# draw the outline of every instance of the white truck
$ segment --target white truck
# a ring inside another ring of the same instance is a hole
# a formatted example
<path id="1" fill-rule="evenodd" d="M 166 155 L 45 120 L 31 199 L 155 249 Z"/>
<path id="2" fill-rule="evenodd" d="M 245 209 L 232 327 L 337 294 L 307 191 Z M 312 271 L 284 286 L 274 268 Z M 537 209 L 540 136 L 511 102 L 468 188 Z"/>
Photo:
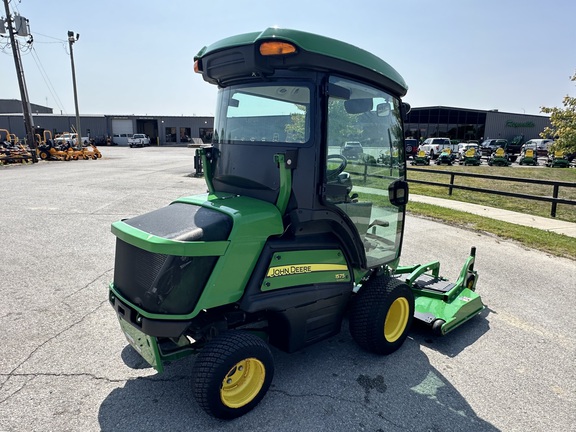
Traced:
<path id="1" fill-rule="evenodd" d="M 145 134 L 136 133 L 130 138 L 128 138 L 128 144 L 130 148 L 136 147 L 140 147 L 149 146 L 150 144 L 150 138 Z"/>
<path id="2" fill-rule="evenodd" d="M 76 146 L 77 142 L 78 134 L 76 133 L 69 133 L 68 132 L 58 135 L 56 135 L 54 139 L 54 144 L 58 145 L 68 143 L 68 141 L 71 145 Z M 90 138 L 88 137 L 81 137 L 81 142 L 83 146 L 87 146 L 90 142 Z"/>
<path id="3" fill-rule="evenodd" d="M 428 138 L 420 144 L 419 150 L 423 150 L 431 159 L 436 159 L 440 154 L 444 148 L 450 148 L 454 152 L 458 151 L 458 144 L 452 144 L 450 138 L 438 137 L 433 138 Z"/>

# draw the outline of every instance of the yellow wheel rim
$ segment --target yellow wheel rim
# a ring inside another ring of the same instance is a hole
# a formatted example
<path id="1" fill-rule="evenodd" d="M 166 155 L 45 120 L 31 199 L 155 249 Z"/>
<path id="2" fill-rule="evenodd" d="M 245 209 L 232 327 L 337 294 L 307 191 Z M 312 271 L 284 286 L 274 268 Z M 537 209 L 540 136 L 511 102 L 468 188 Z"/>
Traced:
<path id="1" fill-rule="evenodd" d="M 400 338 L 406 327 L 409 317 L 409 303 L 407 299 L 403 297 L 400 297 L 395 300 L 390 307 L 385 320 L 384 329 L 384 333 L 385 339 L 389 342 L 394 342 Z"/>
<path id="2" fill-rule="evenodd" d="M 262 362 L 255 358 L 249 358 L 241 361 L 234 365 L 223 380 L 220 393 L 223 404 L 231 408 L 238 408 L 244 406 L 252 401 L 258 394 L 262 388 L 265 378 L 265 368 Z"/>

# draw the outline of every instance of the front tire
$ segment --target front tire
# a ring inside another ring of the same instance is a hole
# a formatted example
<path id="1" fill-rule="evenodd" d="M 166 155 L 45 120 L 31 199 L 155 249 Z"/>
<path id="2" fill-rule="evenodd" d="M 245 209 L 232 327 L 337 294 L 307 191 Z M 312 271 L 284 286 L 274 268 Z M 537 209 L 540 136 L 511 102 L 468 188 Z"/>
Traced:
<path id="1" fill-rule="evenodd" d="M 199 353 L 194 366 L 193 385 L 194 396 L 197 402 L 208 414 L 221 419 L 232 419 L 243 415 L 250 411 L 262 400 L 269 388 L 274 374 L 274 364 L 272 354 L 266 342 L 252 334 L 240 331 L 229 331 L 210 341 Z"/>
<path id="2" fill-rule="evenodd" d="M 375 354 L 386 355 L 393 353 L 403 344 L 408 334 L 414 315 L 414 295 L 409 286 L 399 280 L 384 276 L 377 276 L 369 280 L 359 291 L 352 303 L 349 322 L 351 335 L 360 347 Z"/>

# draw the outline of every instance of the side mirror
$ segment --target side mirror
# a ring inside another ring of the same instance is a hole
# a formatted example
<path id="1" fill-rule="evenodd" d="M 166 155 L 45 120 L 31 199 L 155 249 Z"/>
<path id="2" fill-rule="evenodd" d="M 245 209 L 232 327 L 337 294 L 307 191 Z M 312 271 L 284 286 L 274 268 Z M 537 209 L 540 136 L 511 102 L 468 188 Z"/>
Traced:
<path id="1" fill-rule="evenodd" d="M 409 192 L 408 184 L 406 181 L 398 180 L 389 185 L 388 190 L 390 203 L 398 207 L 408 204 Z"/>
<path id="2" fill-rule="evenodd" d="M 391 111 L 390 109 L 390 105 L 387 103 L 381 103 L 377 105 L 377 116 L 380 117 L 385 117 L 389 116 Z"/>
<path id="3" fill-rule="evenodd" d="M 408 115 L 411 110 L 411 105 L 405 102 L 402 102 L 401 105 L 401 111 L 402 119 L 405 121 L 407 121 Z"/>

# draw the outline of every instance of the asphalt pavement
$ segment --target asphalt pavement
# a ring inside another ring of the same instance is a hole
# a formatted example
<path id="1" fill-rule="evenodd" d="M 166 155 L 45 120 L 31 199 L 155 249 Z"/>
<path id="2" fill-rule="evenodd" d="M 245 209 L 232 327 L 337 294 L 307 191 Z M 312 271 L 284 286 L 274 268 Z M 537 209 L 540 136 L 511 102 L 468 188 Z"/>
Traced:
<path id="1" fill-rule="evenodd" d="M 193 150 L 184 148 L 102 148 L 102 160 L 41 162 L 32 166 L 0 166 L 0 345 L 0 432 L 42 431 L 328 431 L 332 432 L 477 431 L 572 431 L 576 422 L 575 324 L 571 299 L 576 288 L 576 267 L 573 260 L 554 257 L 499 238 L 407 215 L 401 266 L 440 260 L 442 276 L 456 278 L 472 245 L 477 248 L 478 291 L 487 308 L 461 327 L 442 338 L 432 336 L 428 329 L 414 327 L 404 345 L 390 356 L 381 357 L 364 352 L 352 341 L 346 319 L 340 334 L 291 355 L 273 349 L 275 375 L 270 391 L 254 411 L 229 423 L 208 417 L 193 400 L 190 377 L 194 362 L 193 356 L 170 364 L 162 375 L 151 369 L 127 343 L 107 299 L 108 285 L 113 277 L 115 239 L 109 230 L 112 222 L 154 210 L 179 197 L 206 192 L 203 179 L 193 178 Z"/>

